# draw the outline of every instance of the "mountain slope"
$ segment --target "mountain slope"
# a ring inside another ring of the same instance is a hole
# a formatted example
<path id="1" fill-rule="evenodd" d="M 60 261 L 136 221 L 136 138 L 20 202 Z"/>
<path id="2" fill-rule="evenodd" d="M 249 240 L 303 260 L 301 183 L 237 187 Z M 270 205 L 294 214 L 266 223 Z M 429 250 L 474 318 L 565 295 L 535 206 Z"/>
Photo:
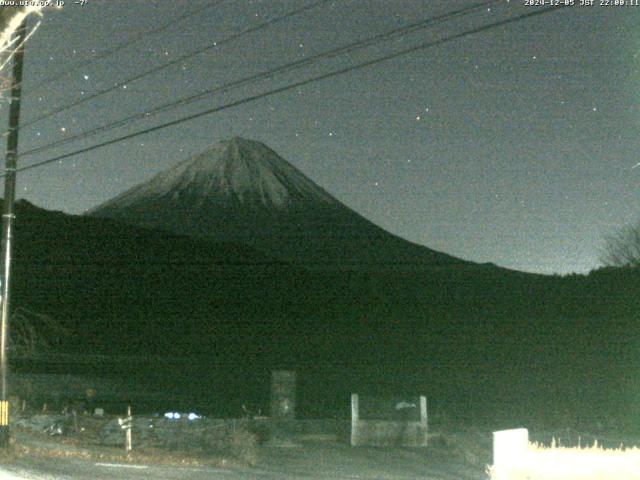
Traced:
<path id="1" fill-rule="evenodd" d="M 401 391 L 426 392 L 435 400 L 429 404 L 449 413 L 474 411 L 485 418 L 491 409 L 501 415 L 507 407 L 522 406 L 524 413 L 549 410 L 549 398 L 560 398 L 575 412 L 581 398 L 587 409 L 608 404 L 612 410 L 638 404 L 619 394 L 635 376 L 638 329 L 636 312 L 640 277 L 637 271 L 605 271 L 585 277 L 548 277 L 488 268 L 443 266 L 420 272 L 376 271 L 308 271 L 272 261 L 250 248 L 130 226 L 117 221 L 49 212 L 20 201 L 17 206 L 12 304 L 58 319 L 67 330 L 59 338 L 62 350 L 77 354 L 114 353 L 163 355 L 168 360 L 162 365 L 132 366 L 127 375 L 151 375 L 163 389 L 201 395 L 214 409 L 223 403 L 254 398 L 268 399 L 268 391 L 254 388 L 275 368 L 297 369 L 300 377 L 300 411 L 326 415 L 344 398 L 347 413 L 350 392 L 372 390 L 393 396 Z M 184 364 L 174 365 L 175 356 L 190 357 Z M 111 375 L 108 364 L 92 366 Z"/>
<path id="2" fill-rule="evenodd" d="M 223 241 L 242 242 L 296 264 L 328 266 L 341 268 L 358 267 L 406 267 L 460 265 L 467 263 L 455 258 L 406 241 L 385 231 L 342 204 L 263 144 L 236 137 L 220 143 L 202 153 L 180 163 L 86 213 L 90 216 L 111 218 L 135 225 L 161 229 L 174 233 Z"/>

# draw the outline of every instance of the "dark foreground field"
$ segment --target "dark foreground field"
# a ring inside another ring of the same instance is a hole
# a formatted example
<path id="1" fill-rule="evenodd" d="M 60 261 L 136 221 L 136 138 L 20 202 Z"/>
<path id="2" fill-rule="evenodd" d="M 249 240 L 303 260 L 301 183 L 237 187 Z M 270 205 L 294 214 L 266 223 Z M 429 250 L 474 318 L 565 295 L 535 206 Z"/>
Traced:
<path id="1" fill-rule="evenodd" d="M 265 479 L 303 479 L 318 480 L 341 479 L 382 480 L 488 480 L 487 467 L 492 461 L 492 434 L 490 430 L 460 427 L 455 431 L 432 432 L 429 447 L 419 448 L 397 447 L 352 447 L 341 437 L 320 434 L 296 436 L 289 439 L 270 440 L 254 448 L 249 457 L 239 458 L 162 449 L 137 448 L 128 456 L 121 448 L 101 447 L 73 436 L 54 437 L 19 429 L 15 432 L 15 443 L 9 453 L 3 453 L 1 459 L 0 478 L 12 480 L 105 479 L 185 479 L 189 480 L 210 479 L 233 480 Z M 638 444 L 638 438 L 627 437 L 611 432 L 596 435 L 567 428 L 551 431 L 531 431 L 531 440 L 548 445 L 552 443 L 563 446 L 588 445 L 596 441 L 607 448 Z"/>
<path id="2" fill-rule="evenodd" d="M 207 479 L 241 480 L 256 479 L 333 479 L 464 480 L 487 479 L 484 464 L 490 461 L 490 434 L 467 433 L 448 436 L 449 440 L 434 439 L 434 445 L 424 448 L 398 448 L 351 447 L 345 443 L 325 438 L 300 439 L 280 445 L 263 445 L 258 448 L 256 465 L 244 466 L 238 463 L 218 466 L 205 465 L 190 459 L 187 465 L 180 465 L 180 457 L 175 457 L 167 464 L 155 464 L 143 453 L 136 453 L 129 459 L 120 453 L 121 459 L 114 455 L 114 451 L 61 444 L 52 440 L 18 435 L 17 445 L 30 446 L 24 452 L 5 464 L 0 471 L 1 478 L 18 479 L 184 479 L 192 480 Z"/>

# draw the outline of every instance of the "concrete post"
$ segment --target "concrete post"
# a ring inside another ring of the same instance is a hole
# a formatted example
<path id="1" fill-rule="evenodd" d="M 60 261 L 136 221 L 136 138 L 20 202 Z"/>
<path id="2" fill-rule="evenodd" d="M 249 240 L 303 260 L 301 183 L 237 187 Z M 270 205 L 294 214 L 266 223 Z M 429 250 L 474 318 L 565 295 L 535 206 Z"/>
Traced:
<path id="1" fill-rule="evenodd" d="M 528 449 L 528 430 L 524 428 L 493 432 L 493 464 L 494 470 L 498 476 L 509 471 L 511 468 L 524 464 Z"/>
<path id="2" fill-rule="evenodd" d="M 426 396 L 422 395 L 420 397 L 420 420 L 421 426 L 424 431 L 424 440 L 422 444 L 423 446 L 427 446 L 428 442 L 428 423 L 427 404 L 427 400 Z"/>
<path id="3" fill-rule="evenodd" d="M 359 399 L 358 394 L 352 394 L 351 397 L 351 446 L 358 446 L 358 433 L 359 411 Z"/>
<path id="4" fill-rule="evenodd" d="M 128 405 L 127 411 L 128 429 L 126 427 L 125 448 L 128 455 L 132 450 L 132 423 L 133 421 L 132 416 L 131 407 L 132 406 Z"/>

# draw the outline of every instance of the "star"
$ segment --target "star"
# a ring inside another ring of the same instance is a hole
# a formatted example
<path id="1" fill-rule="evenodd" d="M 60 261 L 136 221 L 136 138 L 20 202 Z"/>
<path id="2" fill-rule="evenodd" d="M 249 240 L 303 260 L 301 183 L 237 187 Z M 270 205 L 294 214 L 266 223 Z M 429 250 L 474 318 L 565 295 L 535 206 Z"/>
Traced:
<path id="1" fill-rule="evenodd" d="M 84 80 L 88 80 L 89 78 L 90 77 L 86 74 L 83 76 Z"/>

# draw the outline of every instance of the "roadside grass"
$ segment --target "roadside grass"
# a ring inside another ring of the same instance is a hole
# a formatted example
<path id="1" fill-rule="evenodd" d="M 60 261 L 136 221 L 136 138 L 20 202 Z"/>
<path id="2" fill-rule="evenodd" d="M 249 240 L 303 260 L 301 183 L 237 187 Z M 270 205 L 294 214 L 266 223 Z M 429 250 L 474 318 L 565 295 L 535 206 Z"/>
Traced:
<path id="1" fill-rule="evenodd" d="M 555 442 L 549 447 L 535 443 L 530 443 L 526 455 L 518 464 L 504 468 L 499 471 L 492 467 L 487 467 L 487 473 L 491 480 L 640 480 L 640 449 L 634 447 L 613 449 L 603 448 L 596 443 L 589 447 L 558 447 Z"/>
<path id="2" fill-rule="evenodd" d="M 0 448 L 0 465 L 13 465 L 18 458 L 18 453 L 16 448 L 14 444 L 10 444 L 8 448 Z"/>
<path id="3" fill-rule="evenodd" d="M 103 446 L 91 441 L 87 435 L 77 435 L 53 437 L 47 434 L 20 429 L 14 437 L 11 447 L 4 452 L 0 451 L 0 462 L 9 464 L 20 458 L 32 457 L 43 458 L 73 458 L 87 461 L 129 463 L 180 466 L 242 467 L 255 465 L 257 461 L 257 445 L 256 436 L 250 432 L 239 428 L 227 436 L 218 438 L 213 442 L 195 449 L 152 447 L 148 446 L 134 447 L 132 451 L 127 453 L 123 448 Z"/>
<path id="4" fill-rule="evenodd" d="M 436 417 L 429 426 L 434 435 L 431 445 L 443 445 L 452 456 L 459 458 L 469 465 L 485 468 L 489 480 L 640 480 L 640 449 L 632 445 L 639 445 L 640 438 L 635 430 L 617 418 L 605 418 L 598 422 L 577 424 L 566 419 L 546 418 L 537 418 L 536 441 L 545 438 L 562 438 L 562 444 L 555 440 L 542 443 L 530 442 L 525 459 L 508 471 L 497 472 L 491 465 L 492 461 L 491 432 L 500 429 L 493 425 L 483 425 L 483 428 L 474 427 L 472 422 L 457 421 L 446 416 L 442 418 Z M 550 430 L 550 426 L 559 424 L 568 425 L 576 425 L 577 429 L 570 427 Z M 582 429 L 593 432 L 589 434 L 582 432 Z M 515 423 L 510 421 L 503 421 L 502 424 Z M 589 439 L 588 445 L 583 441 Z"/>
<path id="5" fill-rule="evenodd" d="M 141 449 L 127 453 L 115 448 L 78 448 L 70 449 L 63 446 L 49 445 L 35 445 L 17 444 L 14 449 L 14 461 L 18 458 L 61 458 L 66 459 L 70 458 L 91 461 L 95 461 L 140 464 L 146 464 L 180 466 L 213 466 L 220 467 L 229 465 L 230 461 L 222 457 L 190 455 L 183 452 L 171 452 L 155 449 Z"/>

